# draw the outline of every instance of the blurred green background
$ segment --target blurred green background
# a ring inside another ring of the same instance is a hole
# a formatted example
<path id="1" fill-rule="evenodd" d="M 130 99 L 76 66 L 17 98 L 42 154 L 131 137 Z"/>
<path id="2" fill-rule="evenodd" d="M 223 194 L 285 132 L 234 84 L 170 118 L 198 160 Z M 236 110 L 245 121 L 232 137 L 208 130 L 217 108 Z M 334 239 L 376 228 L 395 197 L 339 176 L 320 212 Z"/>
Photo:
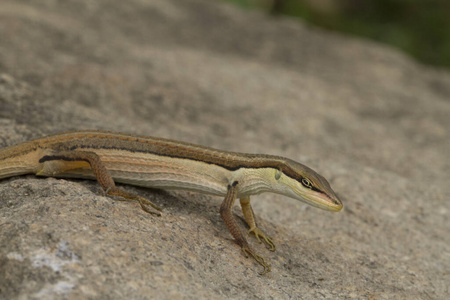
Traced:
<path id="1" fill-rule="evenodd" d="M 224 0 L 238 5 L 247 9 L 258 9 L 274 15 L 287 15 L 300 18 L 311 24 L 324 28 L 356 35 L 368 38 L 391 45 L 404 51 L 423 63 L 450 68 L 450 0 Z"/>

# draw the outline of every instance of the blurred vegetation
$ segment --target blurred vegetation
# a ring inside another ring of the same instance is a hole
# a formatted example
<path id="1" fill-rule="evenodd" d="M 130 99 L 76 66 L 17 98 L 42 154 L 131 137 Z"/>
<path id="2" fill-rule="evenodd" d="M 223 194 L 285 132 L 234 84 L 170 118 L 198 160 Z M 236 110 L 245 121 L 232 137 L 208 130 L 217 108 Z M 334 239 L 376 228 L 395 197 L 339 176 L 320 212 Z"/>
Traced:
<path id="1" fill-rule="evenodd" d="M 287 15 L 304 19 L 309 23 L 324 28 L 362 36 L 392 45 L 410 54 L 421 62 L 448 68 L 450 67 L 450 0 L 226 0 L 248 9 L 260 9 L 275 15 Z"/>

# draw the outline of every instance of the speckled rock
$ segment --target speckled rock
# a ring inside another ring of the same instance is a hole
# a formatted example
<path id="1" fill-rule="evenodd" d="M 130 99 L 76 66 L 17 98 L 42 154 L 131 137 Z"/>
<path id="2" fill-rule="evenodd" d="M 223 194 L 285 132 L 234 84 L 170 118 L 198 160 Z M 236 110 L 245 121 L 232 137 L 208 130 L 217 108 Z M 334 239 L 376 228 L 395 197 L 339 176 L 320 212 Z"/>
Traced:
<path id="1" fill-rule="evenodd" d="M 105 197 L 96 181 L 38 178 L 32 175 L 0 180 L 0 299 L 399 299 L 449 299 L 450 259 L 449 181 L 450 177 L 450 73 L 420 65 L 393 49 L 367 41 L 321 31 L 291 19 L 273 18 L 211 0 L 47 1 L 3 0 L 0 6 L 0 147 L 61 131 L 90 128 L 167 137 L 235 151 L 282 155 L 303 162 L 327 177 L 346 205 L 340 214 L 321 211 L 280 195 L 265 194 L 252 198 L 260 225 L 274 238 L 278 251 L 271 253 L 253 239 L 249 242 L 273 265 L 271 274 L 259 276 L 260 267 L 251 259 L 245 259 L 222 222 L 219 214 L 220 198 L 182 191 L 164 191 L 121 186 L 163 206 L 163 217 L 149 216 L 136 205 Z M 241 219 L 238 206 L 233 212 Z"/>

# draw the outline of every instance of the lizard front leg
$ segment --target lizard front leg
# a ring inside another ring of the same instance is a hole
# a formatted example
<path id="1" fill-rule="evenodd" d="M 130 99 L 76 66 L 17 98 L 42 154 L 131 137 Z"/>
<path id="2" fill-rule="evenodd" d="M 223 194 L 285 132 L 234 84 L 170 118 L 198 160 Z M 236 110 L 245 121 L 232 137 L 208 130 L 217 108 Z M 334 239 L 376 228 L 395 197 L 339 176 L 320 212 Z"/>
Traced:
<path id="1" fill-rule="evenodd" d="M 258 228 L 254 214 L 253 210 L 250 203 L 250 197 L 246 197 L 240 198 L 240 202 L 243 214 L 245 219 L 247 223 L 250 228 L 247 233 L 249 234 L 253 232 L 257 240 L 261 243 L 260 237 L 264 240 L 269 247 L 270 252 L 271 251 L 275 251 L 276 248 L 271 237 L 268 237 L 262 230 Z"/>
<path id="2" fill-rule="evenodd" d="M 255 251 L 251 249 L 245 237 L 242 233 L 236 221 L 232 215 L 232 208 L 236 200 L 237 196 L 237 187 L 238 183 L 236 180 L 234 183 L 228 186 L 227 194 L 221 205 L 220 209 L 220 213 L 223 220 L 226 226 L 244 253 L 247 258 L 249 253 L 264 269 L 262 273 L 259 273 L 262 275 L 268 272 L 270 272 L 271 268 L 269 264 L 265 260 L 262 256 L 258 255 Z"/>

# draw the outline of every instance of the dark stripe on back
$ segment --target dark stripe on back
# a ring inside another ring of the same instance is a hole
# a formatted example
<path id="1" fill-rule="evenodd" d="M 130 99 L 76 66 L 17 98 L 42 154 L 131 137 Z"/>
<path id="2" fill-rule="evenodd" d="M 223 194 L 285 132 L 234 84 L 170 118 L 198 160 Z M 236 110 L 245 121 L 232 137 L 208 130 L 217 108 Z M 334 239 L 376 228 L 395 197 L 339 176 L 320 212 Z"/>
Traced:
<path id="1" fill-rule="evenodd" d="M 189 143 L 167 139 L 150 137 L 138 136 L 127 134 L 95 130 L 93 131 L 82 131 L 68 132 L 42 138 L 40 141 L 48 147 L 58 151 L 63 151 L 80 149 L 98 149 L 119 150 L 135 153 L 145 153 L 167 157 L 192 160 L 202 162 L 219 166 L 228 170 L 233 171 L 243 168 L 273 168 L 281 170 L 284 174 L 300 182 L 303 177 L 303 173 L 320 176 L 311 169 L 304 165 L 283 157 L 263 154 L 250 154 L 226 151 Z"/>
<path id="2" fill-rule="evenodd" d="M 150 141 L 149 138 L 141 138 L 133 136 L 122 136 L 118 138 L 100 132 L 89 137 L 73 137 L 69 140 L 61 141 L 52 145 L 51 148 L 62 151 L 82 149 L 102 149 L 122 151 L 126 151 L 134 153 L 146 153 L 161 156 L 182 159 L 187 159 L 202 162 L 219 166 L 228 170 L 233 171 L 243 168 L 273 168 L 278 169 L 288 176 L 296 180 L 300 181 L 303 177 L 287 164 L 288 159 L 282 157 L 262 154 L 249 154 L 225 151 L 198 145 L 168 140 L 153 138 Z M 304 169 L 310 169 L 305 166 L 301 165 Z"/>

